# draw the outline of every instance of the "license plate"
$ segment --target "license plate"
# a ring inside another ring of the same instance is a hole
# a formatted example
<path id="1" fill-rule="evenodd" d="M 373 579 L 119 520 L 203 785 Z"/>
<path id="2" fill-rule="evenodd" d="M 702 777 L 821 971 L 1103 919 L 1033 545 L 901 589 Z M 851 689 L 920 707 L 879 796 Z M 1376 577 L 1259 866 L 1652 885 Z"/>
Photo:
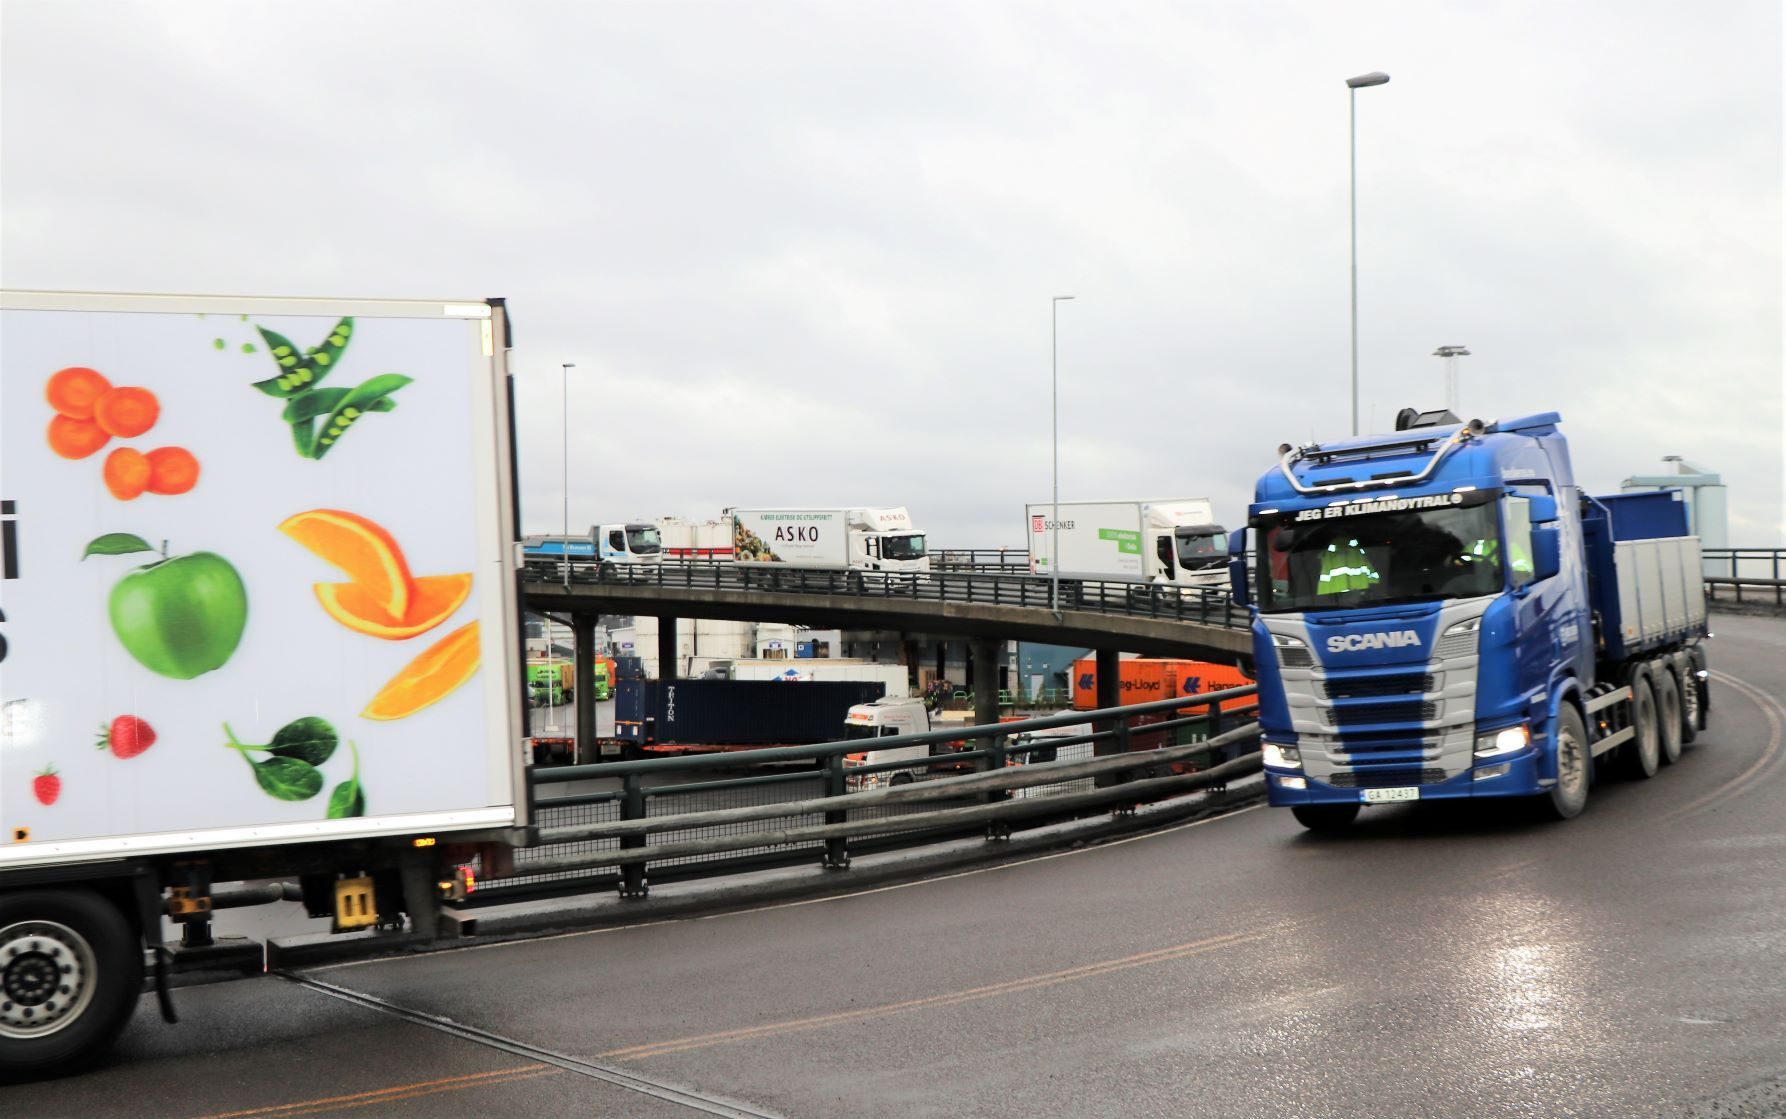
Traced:
<path id="1" fill-rule="evenodd" d="M 1370 788 L 1362 791 L 1362 802 L 1367 803 L 1386 803 L 1419 800 L 1420 787 L 1390 787 L 1388 788 Z"/>

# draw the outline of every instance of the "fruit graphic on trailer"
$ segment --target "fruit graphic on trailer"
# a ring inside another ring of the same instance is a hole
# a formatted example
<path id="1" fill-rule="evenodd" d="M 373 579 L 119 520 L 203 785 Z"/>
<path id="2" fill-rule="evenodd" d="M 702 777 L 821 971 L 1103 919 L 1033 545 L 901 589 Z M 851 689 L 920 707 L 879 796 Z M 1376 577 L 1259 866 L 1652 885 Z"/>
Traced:
<path id="1" fill-rule="evenodd" d="M 45 399 L 58 414 L 75 420 L 91 420 L 98 400 L 112 388 L 108 379 L 93 369 L 84 367 L 67 367 L 51 376 L 46 386 Z"/>
<path id="2" fill-rule="evenodd" d="M 159 416 L 159 401 L 151 391 L 139 387 L 115 387 L 99 396 L 92 405 L 92 419 L 108 434 L 123 438 L 132 438 L 143 434 L 153 427 Z"/>
<path id="3" fill-rule="evenodd" d="M 403 619 L 408 616 L 412 580 L 401 550 L 388 531 L 366 518 L 342 510 L 316 509 L 292 516 L 278 526 L 280 531 L 344 572 L 388 618 Z"/>
<path id="4" fill-rule="evenodd" d="M 98 749 L 111 751 L 117 759 L 126 760 L 140 755 L 157 741 L 157 734 L 147 722 L 134 716 L 118 716 L 108 725 L 102 724 L 98 738 Z"/>
<path id="5" fill-rule="evenodd" d="M 106 458 L 102 472 L 105 485 L 115 498 L 125 501 L 134 500 L 148 488 L 152 472 L 151 463 L 147 456 L 131 448 L 121 447 L 111 452 Z"/>
<path id="6" fill-rule="evenodd" d="M 413 580 L 408 613 L 401 620 L 386 613 L 368 591 L 358 583 L 315 583 L 314 590 L 325 611 L 343 625 L 357 632 L 389 640 L 404 640 L 428 631 L 446 620 L 467 600 L 472 584 L 472 574 L 457 574 L 419 577 Z"/>
<path id="7" fill-rule="evenodd" d="M 149 492 L 160 495 L 178 495 L 190 491 L 199 481 L 200 467 L 198 461 L 189 451 L 180 447 L 164 447 L 149 451 L 146 456 L 150 468 L 150 472 L 147 488 Z"/>
<path id="8" fill-rule="evenodd" d="M 248 609 L 246 589 L 238 572 L 226 559 L 208 551 L 172 557 L 165 557 L 129 573 L 113 587 L 108 603 L 112 628 L 127 651 L 147 669 L 173 679 L 190 679 L 223 666 L 235 652 L 245 629 Z M 145 541 L 129 534 L 110 534 L 90 542 L 85 555 L 119 555 L 155 550 Z"/>
<path id="9" fill-rule="evenodd" d="M 77 460 L 89 457 L 105 446 L 112 437 L 91 420 L 77 419 L 58 414 L 52 418 L 48 427 L 48 441 L 51 448 L 56 454 L 66 459 Z"/>
<path id="10" fill-rule="evenodd" d="M 443 699 L 475 674 L 480 664 L 478 623 L 474 621 L 449 634 L 418 656 L 381 689 L 361 715 L 370 720 L 386 721 L 405 718 Z"/>
<path id="11" fill-rule="evenodd" d="M 47 766 L 34 777 L 32 788 L 34 797 L 44 806 L 51 806 L 59 799 L 62 783 L 53 766 Z"/>

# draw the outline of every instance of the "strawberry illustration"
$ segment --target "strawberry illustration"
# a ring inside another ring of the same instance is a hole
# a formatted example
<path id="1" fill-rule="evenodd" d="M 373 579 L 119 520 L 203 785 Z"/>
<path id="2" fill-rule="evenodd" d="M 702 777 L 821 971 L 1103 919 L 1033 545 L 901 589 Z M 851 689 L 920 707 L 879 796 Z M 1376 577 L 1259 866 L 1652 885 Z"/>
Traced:
<path id="1" fill-rule="evenodd" d="M 109 748 L 118 759 L 130 759 L 142 753 L 155 743 L 157 735 L 149 724 L 134 716 L 119 716 L 113 720 L 108 728 L 102 724 L 97 747 L 102 750 Z"/>
<path id="2" fill-rule="evenodd" d="M 45 767 L 34 779 L 32 788 L 36 799 L 44 806 L 53 805 L 59 797 L 61 790 L 61 780 L 53 766 Z"/>

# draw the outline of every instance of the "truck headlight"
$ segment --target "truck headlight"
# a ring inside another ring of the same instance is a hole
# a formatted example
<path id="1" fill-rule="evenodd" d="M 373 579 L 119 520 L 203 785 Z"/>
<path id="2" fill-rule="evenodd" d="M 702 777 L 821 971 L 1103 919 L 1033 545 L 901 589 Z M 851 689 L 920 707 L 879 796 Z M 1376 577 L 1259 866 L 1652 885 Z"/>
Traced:
<path id="1" fill-rule="evenodd" d="M 1302 765 L 1298 747 L 1285 745 L 1264 740 L 1261 747 L 1262 762 L 1265 767 L 1285 769 L 1300 769 Z"/>
<path id="2" fill-rule="evenodd" d="M 1482 617 L 1478 616 L 1457 623 L 1447 628 L 1443 635 L 1447 637 L 1475 632 L 1480 629 L 1482 622 Z"/>
<path id="3" fill-rule="evenodd" d="M 1293 649 L 1307 649 L 1306 643 L 1295 637 L 1274 632 L 1270 634 L 1273 644 L 1280 648 Z"/>
<path id="4" fill-rule="evenodd" d="M 1520 751 L 1528 747 L 1532 741 L 1528 725 L 1522 724 L 1477 736 L 1474 752 L 1475 757 L 1479 759 L 1495 757 Z"/>

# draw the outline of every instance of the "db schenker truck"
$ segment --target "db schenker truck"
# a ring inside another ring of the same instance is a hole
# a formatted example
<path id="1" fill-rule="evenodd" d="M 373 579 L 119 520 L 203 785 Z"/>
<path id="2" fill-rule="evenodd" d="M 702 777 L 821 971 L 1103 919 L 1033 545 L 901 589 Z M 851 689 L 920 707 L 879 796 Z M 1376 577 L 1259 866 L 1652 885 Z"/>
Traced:
<path id="1" fill-rule="evenodd" d="M 1342 830 L 1365 805 L 1460 798 L 1528 798 L 1556 819 L 1576 816 L 1585 806 L 1598 761 L 1647 779 L 1708 725 L 1706 613 L 1698 540 L 1688 533 L 1685 506 L 1673 490 L 1593 498 L 1577 488 L 1558 414 L 1545 413 L 1490 423 L 1404 409 L 1393 433 L 1280 449 L 1280 461 L 1258 481 L 1245 535 L 1235 533 L 1230 568 L 1234 598 L 1250 605 L 1268 799 L 1314 831 Z"/>
<path id="2" fill-rule="evenodd" d="M 1058 549 L 1059 574 L 1062 579 L 1139 582 L 1192 588 L 1225 586 L 1227 579 L 1227 531 L 1215 521 L 1212 503 L 1204 497 L 1145 501 L 1086 501 L 1029 503 L 1024 510 L 1031 571 L 1035 574 L 1051 575 L 1050 560 Z"/>
<path id="3" fill-rule="evenodd" d="M 338 931 L 401 929 L 434 936 L 448 868 L 477 854 L 507 853 L 528 813 L 519 744 L 523 698 L 506 309 L 499 299 L 446 302 L 74 294 L 0 291 L 0 1080 L 68 1072 L 102 1053 L 137 1008 L 147 971 L 173 1021 L 169 972 L 181 962 L 162 932 L 167 918 L 202 931 L 214 910 L 283 896 L 247 880 L 282 879 Z"/>

